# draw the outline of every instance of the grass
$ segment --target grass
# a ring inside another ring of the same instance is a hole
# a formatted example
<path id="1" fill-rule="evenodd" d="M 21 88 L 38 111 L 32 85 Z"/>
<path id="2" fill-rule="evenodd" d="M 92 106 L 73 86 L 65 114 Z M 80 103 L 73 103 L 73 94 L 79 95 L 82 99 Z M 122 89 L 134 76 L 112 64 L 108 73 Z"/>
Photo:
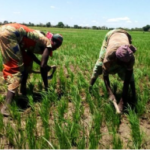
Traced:
<path id="1" fill-rule="evenodd" d="M 41 28 L 33 27 L 45 32 L 49 31 L 62 34 L 64 38 L 63 44 L 58 50 L 53 53 L 53 57 L 49 58 L 48 65 L 57 65 L 57 69 L 52 80 L 49 80 L 49 90 L 47 93 L 43 91 L 43 86 L 41 76 L 37 74 L 30 75 L 27 86 L 28 88 L 27 95 L 31 109 L 29 113 L 21 113 L 18 105 L 14 103 L 11 108 L 12 117 L 6 119 L 0 114 L 0 144 L 2 148 L 17 148 L 42 149 L 40 148 L 49 149 L 87 149 L 85 148 L 93 149 L 114 148 L 112 149 L 133 148 L 149 148 L 148 141 L 143 145 L 143 134 L 140 129 L 140 122 L 142 122 L 142 118 L 149 115 L 149 104 L 150 98 L 149 94 L 150 88 L 150 74 L 149 69 L 150 61 L 149 56 L 150 52 L 149 43 L 150 42 L 149 33 L 137 32 L 130 32 L 133 39 L 133 43 L 138 49 L 135 54 L 136 60 L 134 68 L 134 72 L 137 96 L 136 112 L 129 110 L 129 114 L 126 115 L 126 119 L 129 125 L 130 131 L 126 130 L 130 136 L 129 140 L 120 133 L 121 123 L 125 116 L 121 116 L 116 115 L 113 106 L 108 101 L 108 97 L 105 86 L 101 77 L 98 78 L 92 90 L 92 94 L 89 94 L 89 84 L 92 71 L 98 57 L 102 41 L 107 31 L 103 30 L 68 29 L 54 28 Z M 116 74 L 110 77 L 110 80 L 112 88 L 119 101 L 122 89 L 122 83 Z M 38 92 L 42 95 L 40 101 L 38 101 L 33 96 L 33 92 Z M 39 65 L 33 64 L 33 70 L 39 70 Z M 0 92 L 6 90 L 6 86 L 1 84 Z M 4 102 L 4 95 L 0 95 L 0 102 Z M 0 69 L 2 70 L 2 65 L 0 65 Z M 148 123 L 148 116 L 147 118 L 147 125 Z"/>

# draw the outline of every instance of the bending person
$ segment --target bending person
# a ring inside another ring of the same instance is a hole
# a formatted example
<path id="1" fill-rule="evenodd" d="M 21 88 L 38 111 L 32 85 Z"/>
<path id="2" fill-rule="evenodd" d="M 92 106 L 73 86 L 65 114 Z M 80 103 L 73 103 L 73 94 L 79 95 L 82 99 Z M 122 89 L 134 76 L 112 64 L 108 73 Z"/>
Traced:
<path id="1" fill-rule="evenodd" d="M 8 84 L 8 88 L 6 97 L 5 102 L 0 112 L 4 115 L 8 115 L 8 106 L 11 102 L 19 85 L 21 84 L 21 93 L 25 95 L 26 93 L 26 83 L 28 75 L 32 68 L 32 65 L 33 61 L 40 65 L 40 69 L 41 75 L 42 78 L 44 83 L 45 89 L 46 91 L 48 89 L 48 85 L 47 72 L 50 68 L 47 64 L 49 56 L 52 55 L 52 52 L 61 46 L 63 39 L 61 35 L 57 34 L 54 35 L 48 32 L 46 36 L 43 33 L 37 30 L 34 30 L 26 26 L 19 24 L 16 23 L 12 24 L 7 24 L 0 27 L 0 49 L 2 54 L 4 70 L 3 68 L 3 75 Z M 41 61 L 33 54 L 41 54 L 42 56 Z"/>
<path id="2" fill-rule="evenodd" d="M 117 111 L 119 113 L 124 109 L 128 102 L 127 99 L 129 85 L 131 86 L 132 94 L 135 101 L 135 85 L 134 81 L 133 68 L 135 60 L 134 53 L 137 49 L 135 47 L 131 45 L 132 43 L 130 34 L 124 30 L 120 29 L 115 29 L 108 32 L 105 37 L 100 51 L 99 57 L 94 67 L 93 72 L 90 83 L 90 89 L 91 89 L 99 75 L 103 74 L 103 77 L 106 88 L 109 95 L 109 100 L 111 100 L 114 104 Z M 120 78 L 124 81 L 122 95 L 118 105 L 117 105 L 115 96 L 114 95 L 110 86 L 109 75 L 110 74 L 115 74 L 117 73 L 118 74 Z"/>

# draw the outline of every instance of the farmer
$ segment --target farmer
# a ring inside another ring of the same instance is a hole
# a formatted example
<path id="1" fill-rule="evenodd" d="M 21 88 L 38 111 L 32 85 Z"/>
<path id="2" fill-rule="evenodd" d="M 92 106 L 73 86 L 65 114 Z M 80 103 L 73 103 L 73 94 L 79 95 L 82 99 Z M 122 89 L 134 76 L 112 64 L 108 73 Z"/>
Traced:
<path id="1" fill-rule="evenodd" d="M 7 24 L 0 27 L 0 48 L 3 60 L 3 67 L 4 65 L 3 74 L 4 78 L 8 84 L 8 88 L 6 97 L 5 102 L 1 110 L 1 113 L 6 116 L 9 115 L 8 108 L 8 106 L 11 102 L 16 92 L 16 91 L 20 84 L 21 84 L 20 92 L 24 95 L 26 95 L 26 83 L 28 75 L 28 74 L 32 69 L 32 65 L 33 61 L 40 65 L 40 70 L 42 78 L 44 83 L 45 89 L 46 91 L 48 88 L 48 83 L 47 74 L 51 67 L 47 65 L 48 60 L 49 56 L 52 56 L 52 52 L 61 46 L 63 40 L 62 36 L 58 34 L 54 34 L 54 35 L 49 32 L 45 35 L 41 32 L 37 30 L 34 30 L 26 26 L 19 24 L 15 23 L 13 24 Z M 41 61 L 33 54 L 41 54 L 42 56 Z"/>
<path id="2" fill-rule="evenodd" d="M 135 60 L 133 53 L 137 50 L 136 49 L 135 47 L 130 44 L 132 44 L 132 40 L 130 35 L 125 30 L 119 29 L 115 29 L 108 32 L 105 37 L 100 51 L 99 57 L 94 67 L 93 72 L 90 83 L 90 87 L 89 89 L 91 92 L 92 87 L 96 80 L 99 75 L 103 74 L 103 77 L 106 88 L 109 95 L 109 101 L 110 99 L 113 103 L 116 109 L 117 113 L 121 113 L 123 110 L 127 105 L 127 97 L 129 85 L 131 86 L 132 93 L 135 100 L 135 87 L 133 71 L 133 67 Z M 120 78 L 124 81 L 122 95 L 121 100 L 120 98 L 119 104 L 116 103 L 116 99 L 111 89 L 110 84 L 109 78 L 109 74 L 115 74 L 117 73 L 118 74 Z"/>

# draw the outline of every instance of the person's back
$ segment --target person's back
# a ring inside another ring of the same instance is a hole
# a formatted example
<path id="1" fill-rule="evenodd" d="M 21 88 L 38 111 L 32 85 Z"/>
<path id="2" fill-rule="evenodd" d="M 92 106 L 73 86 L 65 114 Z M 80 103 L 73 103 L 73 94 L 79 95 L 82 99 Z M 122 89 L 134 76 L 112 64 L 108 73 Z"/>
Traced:
<path id="1" fill-rule="evenodd" d="M 116 109 L 117 113 L 120 113 L 123 109 L 123 107 L 127 105 L 127 97 L 129 84 L 131 85 L 133 97 L 135 98 L 135 87 L 134 82 L 133 67 L 135 60 L 133 53 L 137 50 L 135 47 L 130 44 L 132 44 L 131 37 L 125 30 L 120 29 L 116 29 L 108 32 L 104 38 L 99 57 L 94 67 L 92 76 L 91 78 L 89 90 L 91 91 L 92 87 L 94 84 L 96 80 L 99 75 L 103 74 L 103 77 L 106 88 L 109 95 L 109 99 L 113 102 Z M 117 107 L 116 99 L 111 89 L 110 84 L 109 78 L 109 74 L 115 74 L 117 73 L 122 80 L 124 80 L 122 95 L 122 96 L 118 105 Z"/>
<path id="2" fill-rule="evenodd" d="M 58 34 L 52 35 L 51 39 L 47 36 L 42 34 L 40 31 L 31 29 L 26 26 L 16 23 L 12 23 L 14 24 L 7 24 L 0 27 L 0 50 L 2 54 L 3 60 L 3 74 L 4 78 L 8 84 L 8 89 L 6 98 L 5 103 L 0 112 L 4 115 L 9 115 L 6 111 L 8 107 L 6 105 L 10 104 L 12 99 L 15 94 L 16 91 L 20 84 L 21 82 L 21 86 L 20 90 L 23 95 L 26 95 L 26 83 L 29 71 L 30 70 L 32 69 L 32 65 L 33 61 L 40 65 L 40 70 L 41 76 L 43 80 L 45 88 L 46 91 L 48 88 L 47 70 L 50 68 L 47 64 L 49 56 L 51 56 L 52 52 L 52 51 L 56 50 L 59 46 L 61 46 L 63 40 L 62 36 Z M 34 53 L 41 54 L 42 54 L 41 62 L 34 54 Z M 27 60 L 27 63 L 24 61 Z"/>
<path id="3" fill-rule="evenodd" d="M 114 33 L 110 38 L 108 42 L 107 50 L 106 53 L 109 51 L 115 50 L 116 51 L 118 47 L 122 46 L 123 45 L 129 45 L 129 43 L 130 45 L 129 40 L 126 34 L 122 33 Z"/>
<path id="4" fill-rule="evenodd" d="M 103 66 L 104 69 L 108 71 L 106 72 L 112 73 L 112 74 L 116 73 L 123 68 L 121 67 L 123 66 L 118 65 L 116 61 L 116 51 L 120 46 L 125 45 L 130 45 L 128 37 L 125 33 L 116 32 L 114 33 L 109 37 L 108 44 L 105 55 L 103 62 L 104 65 Z"/>

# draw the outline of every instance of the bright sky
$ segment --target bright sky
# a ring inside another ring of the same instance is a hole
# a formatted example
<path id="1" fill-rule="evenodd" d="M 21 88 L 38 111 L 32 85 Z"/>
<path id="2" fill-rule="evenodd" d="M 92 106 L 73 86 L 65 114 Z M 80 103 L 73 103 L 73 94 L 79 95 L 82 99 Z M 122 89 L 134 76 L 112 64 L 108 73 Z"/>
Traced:
<path id="1" fill-rule="evenodd" d="M 120 27 L 125 27 L 129 28 L 142 27 L 150 23 L 150 0 L 0 0 L 0 22 L 3 22 L 5 20 L 11 22 L 27 23 L 31 22 L 36 24 L 39 23 L 44 23 L 51 22 L 52 25 L 56 25 L 60 21 L 67 25 L 72 26 L 76 25 L 83 26 L 91 26 L 95 25 L 95 26 Z"/>

